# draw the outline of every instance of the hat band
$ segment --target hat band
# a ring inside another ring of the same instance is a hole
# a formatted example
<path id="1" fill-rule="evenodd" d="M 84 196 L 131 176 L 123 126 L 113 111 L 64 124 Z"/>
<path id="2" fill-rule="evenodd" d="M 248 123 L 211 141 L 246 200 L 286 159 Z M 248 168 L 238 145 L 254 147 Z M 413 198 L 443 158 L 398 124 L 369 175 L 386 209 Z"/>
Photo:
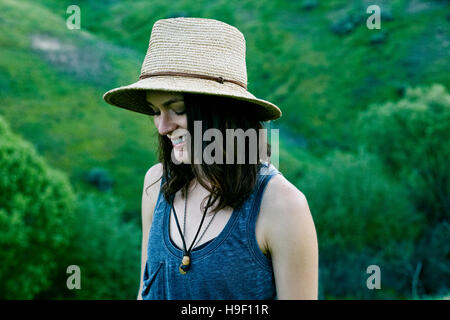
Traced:
<path id="1" fill-rule="evenodd" d="M 230 79 L 226 79 L 220 76 L 216 77 L 214 76 L 197 74 L 178 72 L 156 72 L 152 73 L 145 73 L 140 75 L 139 80 L 141 80 L 152 77 L 157 76 L 177 76 L 190 77 L 203 79 L 212 80 L 216 81 L 220 83 L 224 83 L 225 81 L 234 83 L 242 87 L 247 90 L 247 86 L 243 83 L 242 82 Z"/>

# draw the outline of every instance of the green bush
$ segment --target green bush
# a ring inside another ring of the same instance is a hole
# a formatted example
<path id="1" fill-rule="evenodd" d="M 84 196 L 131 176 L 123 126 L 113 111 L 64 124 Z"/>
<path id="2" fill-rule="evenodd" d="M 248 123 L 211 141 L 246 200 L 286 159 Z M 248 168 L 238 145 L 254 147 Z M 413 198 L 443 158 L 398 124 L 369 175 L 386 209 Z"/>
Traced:
<path id="1" fill-rule="evenodd" d="M 393 265 L 403 265 L 400 271 L 409 270 L 410 258 L 414 251 L 414 242 L 423 229 L 422 217 L 415 211 L 402 186 L 387 177 L 378 158 L 361 148 L 356 155 L 339 152 L 334 152 L 324 159 L 323 164 L 308 172 L 297 184 L 308 200 L 317 230 L 320 256 L 321 290 L 324 297 L 373 297 L 377 293 L 368 291 L 365 280 L 369 276 L 365 274 L 367 267 L 372 264 L 379 265 L 382 273 L 388 275 L 396 271 Z M 409 273 L 403 277 L 383 277 L 384 293 L 399 290 L 406 290 Z"/>
<path id="2" fill-rule="evenodd" d="M 358 121 L 360 130 L 358 132 L 362 144 L 366 145 L 368 150 L 375 153 L 379 156 L 395 178 L 406 186 L 409 191 L 409 196 L 414 202 L 418 210 L 425 213 L 430 224 L 434 224 L 447 218 L 450 210 L 450 167 L 447 162 L 450 151 L 450 95 L 442 85 L 437 84 L 427 88 L 407 89 L 405 97 L 397 102 L 390 102 L 380 105 L 373 105 L 359 117 Z"/>
<path id="3" fill-rule="evenodd" d="M 450 291 L 450 272 L 449 268 L 450 264 L 450 225 L 448 221 L 445 221 L 429 227 L 417 246 L 416 255 L 415 253 L 416 259 L 421 266 L 416 290 L 418 296 L 427 295 L 448 295 Z"/>
<path id="4" fill-rule="evenodd" d="M 367 248 L 363 251 L 357 252 L 341 248 L 326 247 L 320 251 L 320 264 L 319 275 L 320 299 L 402 299 L 410 297 L 411 279 L 411 270 L 412 266 L 409 260 L 409 256 L 403 257 L 399 252 L 395 258 L 386 259 L 383 251 Z M 367 268 L 372 265 L 377 265 L 380 269 L 380 289 L 373 289 L 371 290 L 367 288 L 367 281 L 372 273 L 367 273 Z M 400 245 L 397 251 L 402 251 Z"/>
<path id="5" fill-rule="evenodd" d="M 60 269 L 53 279 L 53 287 L 41 295 L 40 298 L 51 299 L 136 299 L 139 286 L 140 264 L 140 248 L 141 232 L 134 222 L 124 222 L 122 216 L 123 210 L 125 206 L 123 202 L 115 198 L 109 193 L 85 193 L 77 195 L 76 220 L 72 240 L 63 261 L 65 267 Z M 66 283 L 69 274 L 65 274 L 68 265 L 78 265 L 81 273 L 81 289 L 67 290 Z"/>
<path id="6" fill-rule="evenodd" d="M 0 299 L 28 299 L 35 298 L 36 294 L 50 286 L 52 273 L 59 267 L 62 255 L 66 253 L 73 223 L 74 195 L 68 180 L 62 173 L 50 168 L 46 163 L 36 152 L 33 146 L 11 132 L 7 123 L 0 116 L 0 270 Z"/>
<path id="7" fill-rule="evenodd" d="M 367 153 L 364 149 L 360 149 L 357 155 L 347 154 L 336 150 L 326 158 L 323 165 L 307 173 L 297 184 L 307 197 L 315 213 L 314 217 L 318 232 L 325 240 L 324 244 L 357 250 L 362 250 L 368 247 L 383 249 L 393 242 L 414 239 L 420 229 L 420 217 L 414 210 L 406 196 L 406 193 L 401 186 L 387 177 L 379 163 L 377 157 Z"/>
<path id="8" fill-rule="evenodd" d="M 415 267 L 409 268 L 409 273 L 414 274 L 414 284 L 411 288 L 412 293 L 415 298 L 424 295 L 438 295 L 447 294 L 450 287 L 449 279 L 449 240 L 448 221 L 450 209 L 450 167 L 447 162 L 450 151 L 450 95 L 444 86 L 436 84 L 429 87 L 407 88 L 404 98 L 396 102 L 389 102 L 379 105 L 373 105 L 359 117 L 358 122 L 360 142 L 370 151 L 377 154 L 392 176 L 402 184 L 407 191 L 410 201 L 426 220 L 423 233 L 417 241 L 413 258 Z"/>

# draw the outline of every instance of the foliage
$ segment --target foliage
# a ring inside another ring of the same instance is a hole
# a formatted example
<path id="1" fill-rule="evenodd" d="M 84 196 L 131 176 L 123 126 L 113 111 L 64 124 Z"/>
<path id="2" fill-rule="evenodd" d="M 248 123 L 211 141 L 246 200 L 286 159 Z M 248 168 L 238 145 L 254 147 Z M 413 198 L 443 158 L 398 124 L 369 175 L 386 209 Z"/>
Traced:
<path id="1" fill-rule="evenodd" d="M 115 198 L 109 193 L 77 194 L 76 209 L 76 222 L 74 226 L 74 230 L 67 253 L 62 259 L 64 266 L 59 272 L 54 275 L 52 288 L 41 294 L 40 298 L 79 299 L 136 299 L 139 286 L 141 233 L 138 227 L 132 222 L 125 222 L 122 218 L 124 203 Z M 80 267 L 81 275 L 81 289 L 68 290 L 66 286 L 66 268 L 70 265 L 76 265 Z"/>
<path id="2" fill-rule="evenodd" d="M 109 175 L 108 171 L 102 168 L 92 168 L 88 173 L 85 179 L 90 183 L 96 186 L 99 190 L 106 191 L 111 189 L 114 182 L 110 176 Z"/>
<path id="3" fill-rule="evenodd" d="M 448 156 L 450 152 L 450 95 L 442 85 L 434 85 L 427 88 L 420 88 L 408 89 L 404 98 L 396 102 L 390 102 L 380 105 L 374 105 L 360 116 L 359 123 L 361 128 L 359 132 L 363 143 L 370 150 L 379 155 L 393 176 L 404 184 L 409 189 L 409 197 L 414 200 L 418 210 L 423 211 L 426 215 L 429 223 L 434 224 L 444 219 L 448 219 L 450 211 L 450 168 L 448 164 Z"/>
<path id="4" fill-rule="evenodd" d="M 415 212 L 406 196 L 405 190 L 397 183 L 388 179 L 379 164 L 377 158 L 361 149 L 357 155 L 336 152 L 328 156 L 321 167 L 311 171 L 300 180 L 298 184 L 308 198 L 311 205 L 317 213 L 314 217 L 317 227 L 317 231 L 324 240 L 322 245 L 351 249 L 358 251 L 370 247 L 382 250 L 393 243 L 413 239 L 419 233 L 418 224 L 420 218 Z"/>
<path id="5" fill-rule="evenodd" d="M 32 299 L 36 294 L 50 286 L 52 273 L 60 266 L 60 262 L 66 251 L 74 220 L 74 194 L 67 178 L 64 174 L 49 167 L 44 159 L 37 154 L 34 147 L 20 137 L 12 133 L 4 120 L 0 117 L 0 268 L 0 298 L 7 299 Z"/>
<path id="6" fill-rule="evenodd" d="M 447 294 L 450 286 L 449 281 L 450 242 L 448 229 L 450 208 L 450 170 L 448 164 L 448 157 L 450 150 L 450 95 L 442 85 L 436 84 L 428 87 L 408 88 L 403 98 L 395 102 L 389 102 L 379 105 L 373 105 L 365 112 L 361 114 L 358 120 L 360 144 L 372 152 L 378 155 L 389 174 L 403 186 L 407 193 L 407 197 L 415 208 L 424 217 L 423 233 L 415 241 L 416 247 L 412 257 L 415 266 L 410 268 L 409 272 L 417 271 L 415 285 L 412 289 L 414 296 L 425 294 Z"/>
<path id="7" fill-rule="evenodd" d="M 322 293 L 325 297 L 331 295 L 343 296 L 374 297 L 376 293 L 367 291 L 365 282 L 366 276 L 365 271 L 370 264 L 378 264 L 383 271 L 383 285 L 386 290 L 391 289 L 398 294 L 403 290 L 410 290 L 405 275 L 409 276 L 409 261 L 414 251 L 414 242 L 423 229 L 423 217 L 415 211 L 402 186 L 388 177 L 381 166 L 378 158 L 361 148 L 357 154 L 338 152 L 331 153 L 324 159 L 324 163 L 309 172 L 297 182 L 308 200 L 315 223 L 319 239 L 319 246 Z M 388 274 L 397 273 L 407 270 L 404 276 L 389 278 Z M 399 271 L 392 265 L 401 266 Z M 402 253 L 398 254 L 399 247 Z"/>

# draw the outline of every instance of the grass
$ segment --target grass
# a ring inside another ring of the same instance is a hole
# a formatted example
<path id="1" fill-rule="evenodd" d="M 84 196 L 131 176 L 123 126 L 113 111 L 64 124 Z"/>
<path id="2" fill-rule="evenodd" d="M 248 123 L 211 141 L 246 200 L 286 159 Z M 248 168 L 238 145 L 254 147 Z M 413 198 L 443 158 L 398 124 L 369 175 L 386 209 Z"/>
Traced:
<path id="1" fill-rule="evenodd" d="M 439 82 L 448 87 L 450 83 L 448 74 L 442 71 L 450 68 L 444 45 L 449 36 L 441 31 L 448 28 L 448 10 L 437 1 L 424 9 L 411 12 L 409 1 L 374 1 L 384 9 L 391 9 L 393 21 L 382 21 L 382 30 L 367 30 L 365 20 L 347 35 L 335 35 L 331 29 L 332 23 L 348 14 L 366 15 L 362 1 L 319 1 L 315 8 L 306 11 L 298 2 L 249 0 L 235 1 L 199 1 L 194 7 L 191 1 L 166 2 L 162 1 L 79 1 L 81 12 L 81 30 L 68 30 L 65 25 L 66 9 L 71 1 L 46 0 L 42 2 L 5 0 L 0 5 L 0 28 L 9 31 L 0 33 L 0 104 L 0 113 L 10 122 L 13 129 L 35 144 L 51 164 L 66 171 L 74 184 L 80 188 L 87 187 L 82 177 L 93 167 L 105 167 L 116 181 L 114 192 L 126 199 L 129 210 L 139 212 L 142 179 L 147 169 L 156 161 L 154 131 L 148 117 L 111 107 L 100 99 L 108 89 L 133 82 L 137 79 L 141 63 L 146 51 L 152 24 L 158 19 L 179 15 L 215 18 L 237 26 L 246 35 L 249 88 L 251 92 L 280 106 L 284 116 L 273 124 L 282 128 L 281 163 L 286 177 L 296 180 L 303 167 L 299 157 L 320 159 L 332 149 L 355 150 L 355 118 L 371 104 L 399 98 L 398 89 L 406 86 Z M 38 42 L 49 41 L 60 46 L 58 50 L 39 50 Z M 370 43 L 370 37 L 379 32 L 386 33 L 386 41 L 375 45 Z M 301 138 L 302 143 L 291 142 Z"/>

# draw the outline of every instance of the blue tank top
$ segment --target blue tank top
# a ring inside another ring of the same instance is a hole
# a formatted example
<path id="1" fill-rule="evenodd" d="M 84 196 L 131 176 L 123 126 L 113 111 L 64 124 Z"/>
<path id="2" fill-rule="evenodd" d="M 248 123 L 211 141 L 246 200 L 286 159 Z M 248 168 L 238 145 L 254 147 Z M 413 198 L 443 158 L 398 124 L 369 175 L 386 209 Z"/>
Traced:
<path id="1" fill-rule="evenodd" d="M 254 190 L 240 208 L 233 211 L 226 225 L 219 235 L 213 239 L 192 250 L 191 255 L 191 269 L 184 275 L 179 272 L 179 268 L 182 258 L 182 251 L 170 240 L 169 227 L 171 208 L 160 191 L 153 215 L 153 220 L 150 230 L 148 244 L 148 258 L 144 269 L 142 296 L 143 300 L 263 300 L 276 299 L 276 291 L 271 260 L 262 253 L 257 242 L 255 232 L 256 221 L 259 211 L 264 190 L 269 180 L 279 172 L 273 165 L 262 164 Z"/>

